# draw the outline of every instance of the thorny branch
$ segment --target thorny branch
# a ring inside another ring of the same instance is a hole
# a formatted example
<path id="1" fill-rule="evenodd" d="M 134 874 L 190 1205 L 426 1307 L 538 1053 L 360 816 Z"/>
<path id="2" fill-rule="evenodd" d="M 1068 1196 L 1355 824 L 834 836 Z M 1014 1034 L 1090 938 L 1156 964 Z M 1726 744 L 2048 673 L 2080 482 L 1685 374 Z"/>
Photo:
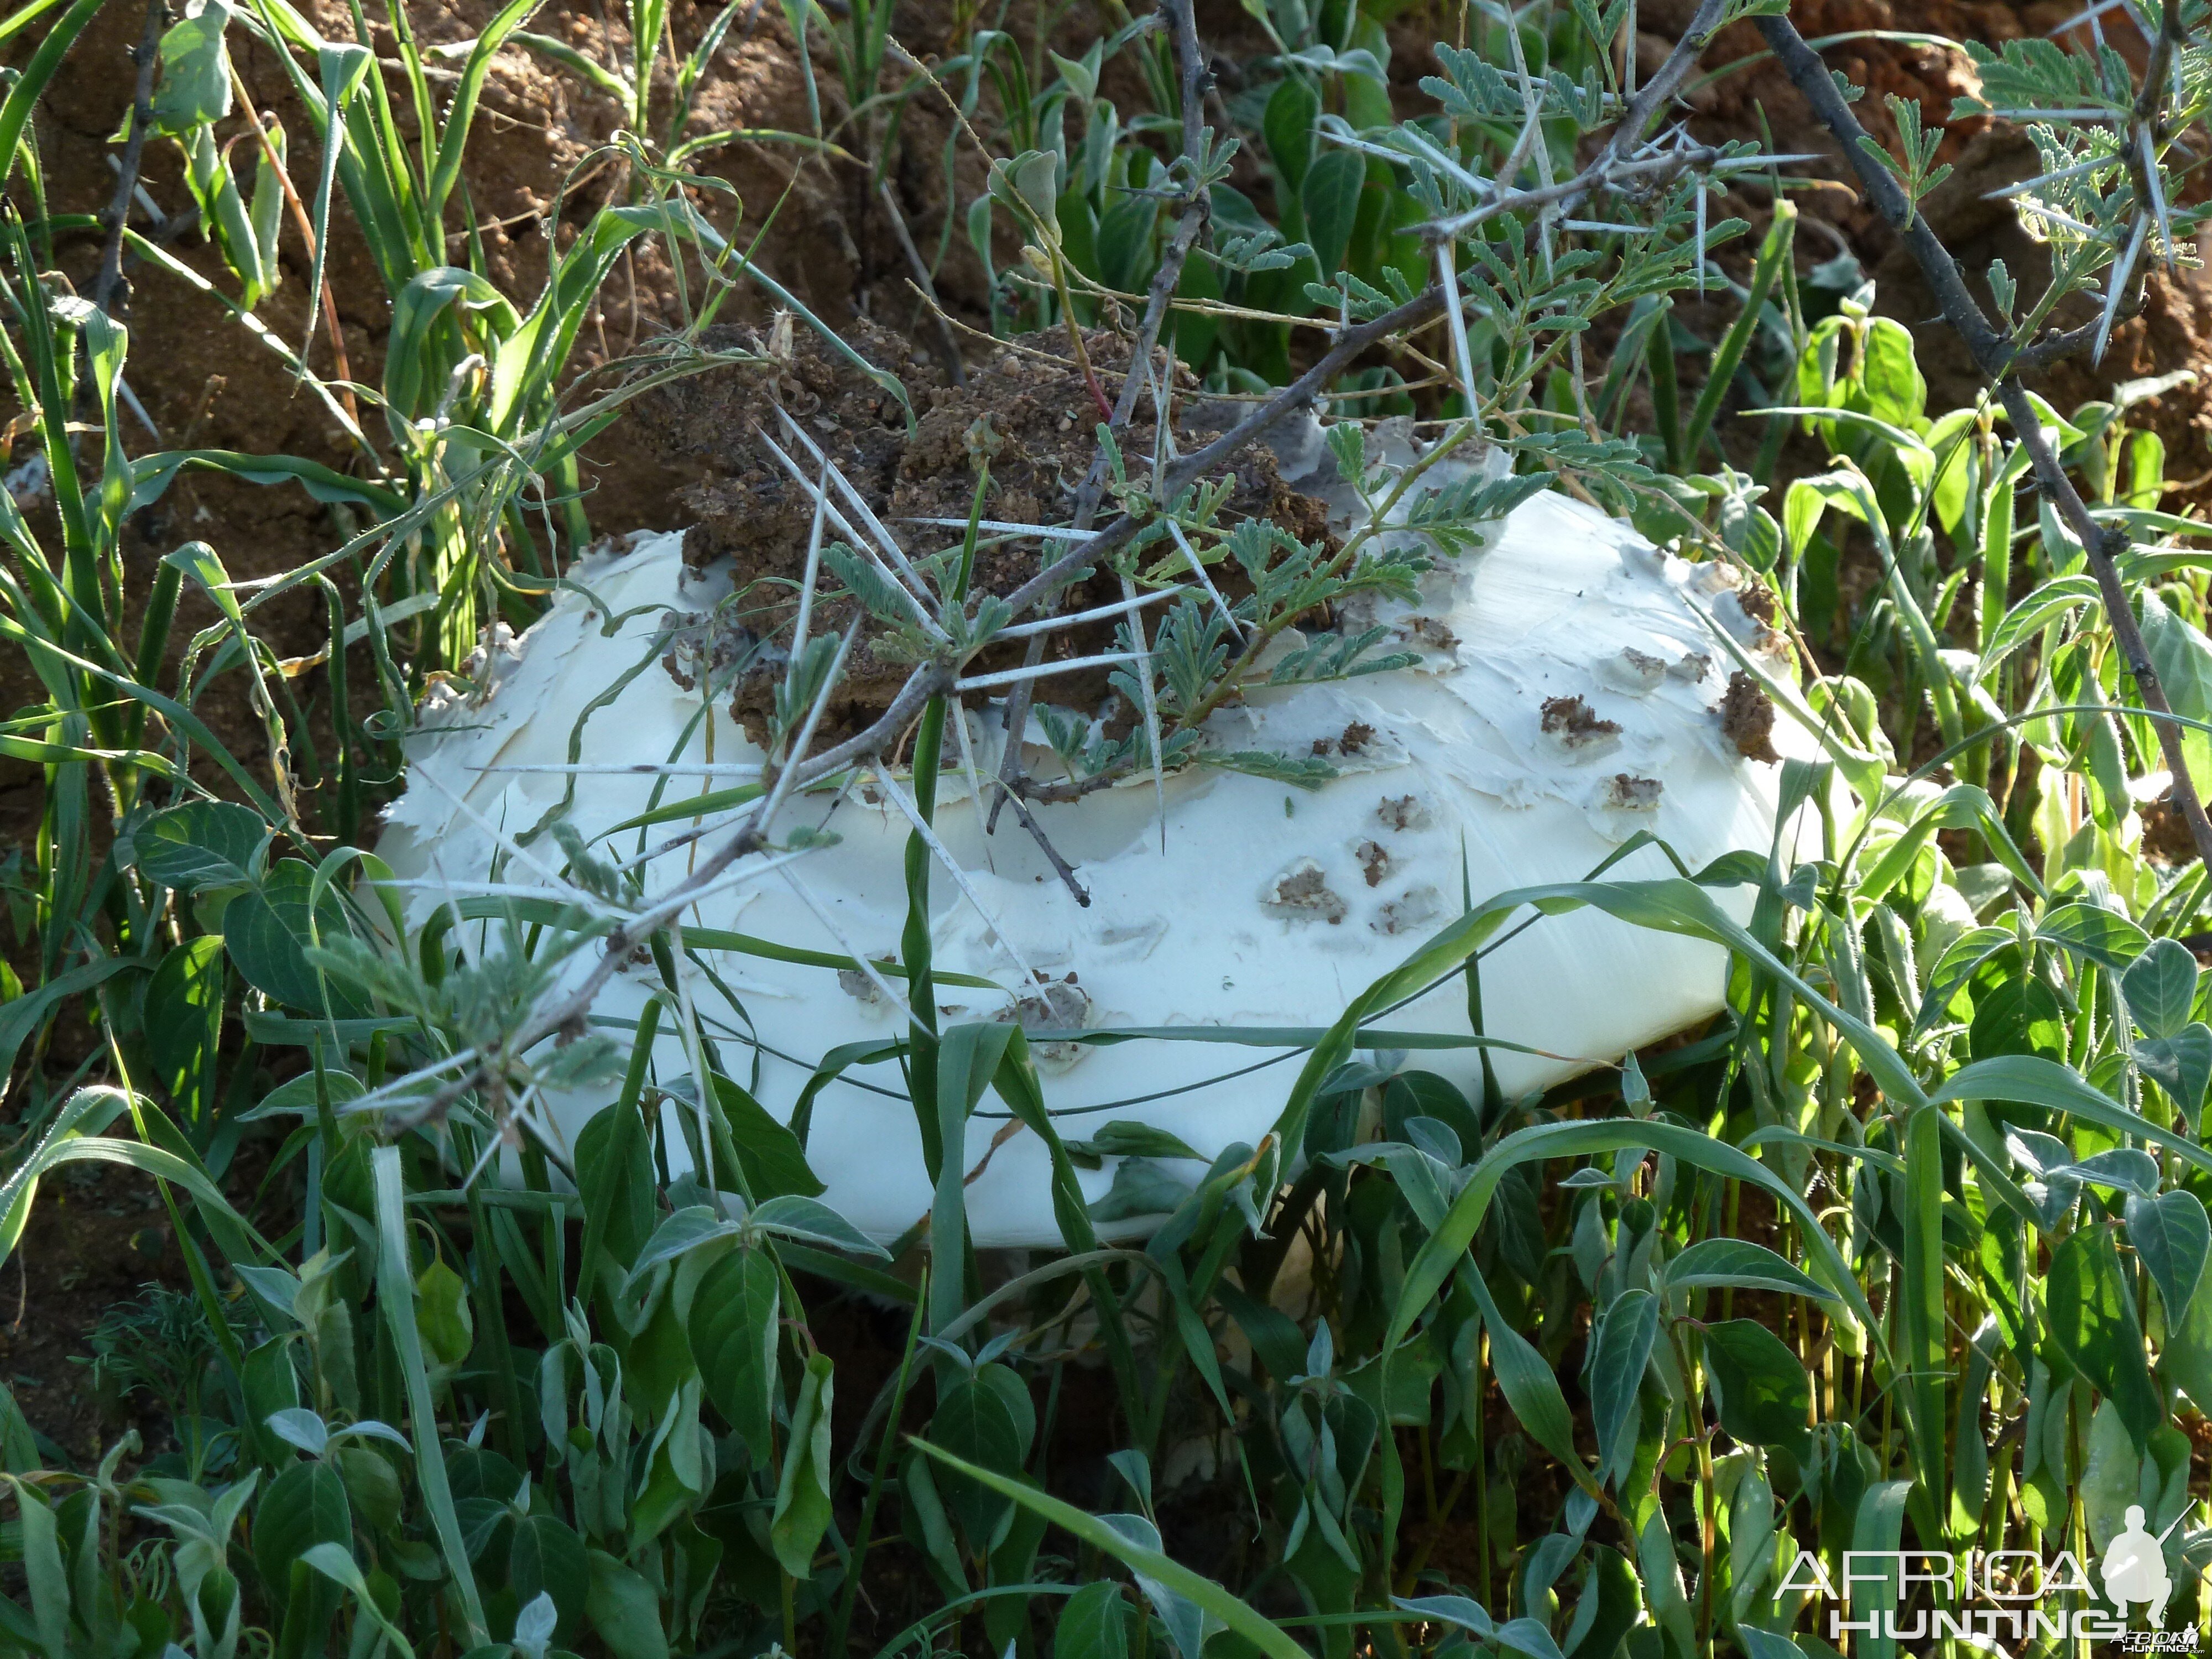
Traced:
<path id="1" fill-rule="evenodd" d="M 2026 362 L 2047 362 L 2051 347 L 2083 337 L 2081 330 L 2022 352 L 1995 329 L 1969 292 L 1956 262 L 1891 175 L 1870 156 L 1861 142 L 1867 136 L 1822 61 L 1786 17 L 1761 17 L 1758 27 L 1811 109 L 1839 143 L 1878 210 L 1909 246 L 1946 319 L 1966 342 L 1978 368 L 1996 387 L 2020 441 L 2027 451 L 2037 482 L 2082 544 L 2107 620 L 2146 708 L 2151 714 L 2172 782 L 2171 788 L 2201 860 L 2212 868 L 2212 829 L 2185 759 L 2181 732 L 2142 637 L 2115 562 L 2133 545 L 2124 528 L 2097 521 L 2045 436 L 2039 417 L 2014 375 Z"/>

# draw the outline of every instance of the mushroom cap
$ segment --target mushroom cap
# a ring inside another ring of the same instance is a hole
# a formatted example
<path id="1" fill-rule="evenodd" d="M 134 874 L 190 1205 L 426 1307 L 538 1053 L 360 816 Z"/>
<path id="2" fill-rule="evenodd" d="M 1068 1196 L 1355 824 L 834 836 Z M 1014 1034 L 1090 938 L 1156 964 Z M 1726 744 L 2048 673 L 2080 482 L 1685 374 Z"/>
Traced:
<path id="1" fill-rule="evenodd" d="M 971 891 L 933 872 L 934 966 L 998 988 L 937 985 L 941 1024 L 1014 1018 L 1032 1029 L 1322 1027 L 1462 910 L 1463 896 L 1587 877 L 1638 830 L 1658 835 L 1692 870 L 1732 849 L 1772 846 L 1778 768 L 1743 758 L 1717 711 L 1729 673 L 1713 629 L 1759 635 L 1708 567 L 1675 561 L 1596 510 L 1547 493 L 1516 509 L 1481 550 L 1439 559 L 1417 603 L 1373 609 L 1422 654 L 1420 665 L 1329 684 L 1258 690 L 1209 723 L 1209 749 L 1327 756 L 1338 775 L 1315 789 L 1206 764 L 1168 775 L 1163 811 L 1149 775 L 1036 814 L 1092 896 L 1081 907 L 1010 812 L 989 837 L 951 733 L 934 823 Z M 488 647 L 479 694 L 429 701 L 410 745 L 410 788 L 391 811 L 380 852 L 410 889 L 410 923 L 491 877 L 496 848 L 545 821 L 571 780 L 549 767 L 595 765 L 762 760 L 731 717 L 659 665 L 663 609 L 705 610 L 719 590 L 684 569 L 678 533 L 586 560 L 538 624 Z M 1480 979 L 1487 1032 L 1541 1052 L 1492 1051 L 1506 1096 L 1545 1087 L 1708 1018 L 1723 1006 L 1726 954 L 1711 943 L 1635 927 L 1587 908 L 1540 918 L 1483 957 Z M 782 866 L 753 858 L 683 920 L 818 951 L 889 957 L 905 923 L 908 819 L 866 780 L 842 799 L 801 795 L 785 806 L 775 832 L 818 824 L 839 837 Z M 1145 1038 L 1103 1045 L 1035 1043 L 1047 1105 L 1071 1139 L 1126 1119 L 1169 1130 L 1204 1158 L 1267 1135 L 1281 1112 L 1303 1056 L 1297 1048 Z M 720 951 L 707 954 L 728 994 L 695 972 L 688 993 L 730 1066 L 769 1110 L 786 1120 L 823 1055 L 843 1044 L 896 1038 L 905 1017 L 866 975 Z M 919 1131 L 895 1062 L 851 1067 L 818 1093 L 806 1152 L 830 1205 L 879 1240 L 903 1233 L 931 1205 Z M 967 1131 L 969 1226 L 978 1246 L 1057 1245 L 1045 1148 L 1024 1132 L 991 1150 L 1008 1114 L 987 1093 Z M 734 779 L 599 772 L 577 775 L 570 820 L 588 841 L 644 811 Z M 1469 1035 L 1468 987 L 1454 976 L 1388 1015 L 1389 1031 Z M 549 886 L 563 857 L 548 836 L 506 861 L 501 883 Z M 602 994 L 594 1012 L 628 1020 L 642 1011 L 653 969 L 624 968 Z M 1003 724 L 996 706 L 964 714 L 979 776 L 994 772 Z M 1478 1049 L 1421 1049 L 1414 1062 L 1476 1091 Z M 611 1090 L 549 1100 L 556 1130 L 571 1140 Z M 1676 873 L 1659 848 L 1644 847 L 1613 868 L 1614 877 Z M 678 850 L 647 866 L 648 893 L 680 883 L 692 855 Z M 601 850 L 627 859 L 689 822 L 615 836 Z M 664 1034 L 654 1059 L 663 1078 L 690 1070 L 679 1042 Z M 1079 1177 L 1094 1200 L 1113 1182 L 1113 1159 Z M 588 949 L 562 966 L 559 984 L 573 985 L 595 958 Z M 1751 900 L 1735 888 L 1715 896 L 1741 919 Z"/>

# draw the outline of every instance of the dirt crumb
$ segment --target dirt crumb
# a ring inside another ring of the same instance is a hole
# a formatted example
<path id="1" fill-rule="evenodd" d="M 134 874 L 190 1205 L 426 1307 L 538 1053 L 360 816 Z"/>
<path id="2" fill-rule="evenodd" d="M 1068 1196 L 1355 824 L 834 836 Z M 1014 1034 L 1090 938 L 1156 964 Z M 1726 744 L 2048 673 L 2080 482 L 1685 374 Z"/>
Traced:
<path id="1" fill-rule="evenodd" d="M 1373 840 L 1361 842 L 1354 854 L 1364 872 L 1366 883 L 1370 888 L 1378 886 L 1389 872 L 1392 862 L 1387 851 Z"/>
<path id="2" fill-rule="evenodd" d="M 1378 805 L 1376 817 L 1388 828 L 1397 830 L 1416 830 L 1427 828 L 1432 820 L 1428 810 L 1417 796 L 1409 793 L 1397 798 L 1384 797 Z"/>
<path id="3" fill-rule="evenodd" d="M 734 666 L 752 642 L 749 633 L 719 614 L 670 609 L 662 613 L 659 635 L 665 648 L 660 660 L 664 671 L 685 692 L 696 690 L 702 679 L 718 682 Z"/>
<path id="4" fill-rule="evenodd" d="M 1643 696 L 1654 690 L 1666 679 L 1669 665 L 1663 658 L 1628 646 L 1601 665 L 1601 675 L 1615 689 L 1630 696 Z"/>
<path id="5" fill-rule="evenodd" d="M 994 1018 L 999 1022 L 1016 1024 L 1033 1036 L 1041 1032 L 1079 1030 L 1089 1023 L 1093 999 L 1077 982 L 1077 975 L 1071 973 L 1058 980 L 1040 974 L 1033 986 Z M 1062 1065 L 1072 1064 L 1085 1054 L 1085 1046 L 1075 1042 L 1044 1040 L 1035 1042 L 1034 1048 L 1038 1059 Z"/>
<path id="6" fill-rule="evenodd" d="M 1442 911 L 1441 899 L 1434 887 L 1424 886 L 1413 889 L 1383 905 L 1370 925 L 1374 930 L 1387 935 L 1394 935 L 1416 928 L 1434 920 Z"/>
<path id="7" fill-rule="evenodd" d="M 1732 673 L 1719 708 L 1723 734 L 1746 759 L 1774 763 L 1781 758 L 1771 741 L 1776 717 L 1773 704 L 1752 675 L 1741 670 Z"/>
<path id="8" fill-rule="evenodd" d="M 1737 599 L 1740 608 L 1748 616 L 1764 626 L 1772 628 L 1777 613 L 1777 599 L 1772 590 L 1761 582 L 1753 581 L 1738 591 Z"/>
<path id="9" fill-rule="evenodd" d="M 1456 634 L 1440 619 L 1426 616 L 1419 616 L 1410 619 L 1406 625 L 1409 637 L 1442 653 L 1452 653 L 1461 643 Z"/>
<path id="10" fill-rule="evenodd" d="M 1581 695 L 1547 698 L 1540 708 L 1540 731 L 1571 752 L 1596 750 L 1611 745 L 1622 730 L 1619 723 L 1599 716 Z"/>
<path id="11" fill-rule="evenodd" d="M 1623 771 L 1607 780 L 1601 794 L 1604 805 L 1615 811 L 1640 812 L 1656 811 L 1663 792 L 1663 785 L 1660 780 L 1638 776 Z"/>
<path id="12" fill-rule="evenodd" d="M 1310 858 L 1302 860 L 1274 881 L 1264 905 L 1288 920 L 1323 920 L 1332 926 L 1340 925 L 1349 909 L 1345 900 L 1327 885 L 1326 873 L 1316 861 Z"/>
<path id="13" fill-rule="evenodd" d="M 1348 757 L 1362 752 L 1376 735 L 1375 728 L 1364 722 L 1354 720 L 1335 738 L 1324 738 L 1313 740 L 1310 751 L 1317 757 L 1334 753 Z"/>

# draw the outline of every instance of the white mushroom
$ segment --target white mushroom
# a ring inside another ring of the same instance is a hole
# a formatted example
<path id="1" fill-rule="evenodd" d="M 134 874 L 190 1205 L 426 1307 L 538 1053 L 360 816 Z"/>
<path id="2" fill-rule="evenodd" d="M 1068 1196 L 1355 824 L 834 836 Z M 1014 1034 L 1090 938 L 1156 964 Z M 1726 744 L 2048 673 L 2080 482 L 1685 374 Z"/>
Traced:
<path id="1" fill-rule="evenodd" d="M 1777 769 L 1740 754 L 1717 715 L 1726 662 L 1699 608 L 1720 586 L 1594 510 L 1548 493 L 1516 510 L 1483 550 L 1439 559 L 1417 604 L 1372 609 L 1423 653 L 1421 665 L 1339 683 L 1255 693 L 1214 716 L 1206 735 L 1217 749 L 1328 756 L 1337 775 L 1312 791 L 1246 773 L 1193 766 L 1166 777 L 1163 825 L 1150 775 L 1037 815 L 1094 898 L 1084 908 L 1009 814 L 987 838 L 960 746 L 949 739 L 934 823 L 962 878 L 933 882 L 935 965 L 1000 988 L 937 987 L 945 1022 L 1011 1018 L 1035 1028 L 1321 1025 L 1461 909 L 1462 896 L 1583 878 L 1638 830 L 1656 833 L 1693 869 L 1733 848 L 1767 849 L 1773 835 Z M 656 781 L 665 801 L 731 785 L 761 754 L 728 715 L 653 661 L 661 611 L 705 610 L 720 589 L 687 574 L 672 533 L 581 563 L 568 590 L 512 652 L 488 653 L 486 690 L 427 711 L 380 852 L 412 887 L 412 918 L 488 884 L 550 889 L 562 857 L 548 836 L 520 856 L 499 856 L 576 788 L 570 820 L 587 840 L 647 810 Z M 1547 1085 L 1708 1017 L 1723 1006 L 1725 962 L 1718 947 L 1581 911 L 1544 919 L 1494 951 L 1480 970 L 1488 1031 L 1557 1057 L 1499 1051 L 1493 1063 L 1508 1096 Z M 823 824 L 838 838 L 779 866 L 753 858 L 682 920 L 824 952 L 888 959 L 903 927 L 908 823 L 890 788 L 860 787 L 842 799 L 801 794 L 786 805 L 775 830 Z M 1126 1119 L 1164 1127 L 1206 1157 L 1270 1131 L 1297 1069 L 1296 1052 L 1163 1041 L 1081 1045 L 1039 1045 L 1048 1104 L 1073 1136 Z M 728 953 L 715 969 L 744 1007 L 742 1022 L 702 976 L 688 990 L 732 1057 L 758 1042 L 758 1098 L 784 1117 L 827 1050 L 899 1034 L 903 979 Z M 807 1154 L 832 1206 L 879 1239 L 901 1234 L 930 1206 L 919 1133 L 895 1064 L 849 1069 L 817 1099 Z M 982 1246 L 1057 1243 L 1043 1147 L 1017 1133 L 968 1189 L 970 1230 Z M 1455 979 L 1389 1015 L 1391 1029 L 1466 1035 L 1467 994 Z M 1004 732 L 997 705 L 965 714 L 975 775 L 992 775 Z M 619 972 L 596 1012 L 633 1018 L 647 1000 L 650 967 Z M 987 1095 L 963 1154 L 972 1168 L 1006 1124 L 999 1101 Z M 1480 1063 L 1473 1048 L 1425 1051 L 1420 1061 L 1474 1086 Z M 559 1130 L 572 1139 L 605 1092 L 550 1101 Z M 649 892 L 680 882 L 690 854 L 677 851 L 647 866 Z M 1643 848 L 1613 873 L 1672 874 L 1658 849 Z M 664 1034 L 654 1062 L 664 1077 L 690 1069 L 678 1042 Z M 603 844 L 611 857 L 637 854 L 635 830 Z M 714 772 L 625 771 L 712 760 Z M 1111 1184 L 1111 1164 L 1082 1177 L 1094 1197 Z M 1748 912 L 1742 890 L 1723 890 L 1723 903 Z"/>

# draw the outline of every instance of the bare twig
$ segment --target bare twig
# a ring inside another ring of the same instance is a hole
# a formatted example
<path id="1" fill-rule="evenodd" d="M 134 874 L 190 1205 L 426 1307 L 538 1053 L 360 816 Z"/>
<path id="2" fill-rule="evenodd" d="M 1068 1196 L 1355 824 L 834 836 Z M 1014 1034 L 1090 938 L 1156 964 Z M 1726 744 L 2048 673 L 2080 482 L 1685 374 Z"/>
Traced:
<path id="1" fill-rule="evenodd" d="M 121 258 L 133 196 L 137 186 L 144 146 L 153 123 L 153 89 L 160 43 L 167 21 L 166 0 L 149 0 L 142 36 L 131 56 L 138 71 L 129 127 L 121 157 L 116 191 L 105 219 L 108 230 L 92 294 L 93 304 L 112 317 L 118 297 L 127 298 L 128 289 L 121 272 Z"/>
<path id="2" fill-rule="evenodd" d="M 1654 155 L 1638 155 L 1644 130 L 1688 71 L 1722 9 L 1723 0 L 1705 0 L 1682 39 L 1625 115 L 1621 125 L 1593 162 L 1573 178 L 1544 189 L 1500 191 L 1474 210 L 1474 222 L 1554 203 L 1568 205 L 1593 191 L 1633 182 L 1647 185 L 1661 184 L 1711 159 L 1715 152 L 1703 149 L 1672 149 Z M 1335 375 L 1373 345 L 1432 320 L 1443 310 L 1443 290 L 1433 284 L 1411 300 L 1370 320 L 1341 331 L 1329 349 L 1293 381 L 1276 392 L 1229 431 L 1164 470 L 1155 484 L 1155 498 L 1168 503 L 1200 476 L 1231 461 L 1249 445 L 1264 438 L 1291 412 L 1318 399 Z M 1071 549 L 1006 599 L 1016 615 L 1066 585 L 1082 571 L 1131 540 L 1151 521 L 1150 516 L 1127 514 Z M 1428 228 L 1433 238 L 1452 234 L 1449 221 Z"/>
<path id="3" fill-rule="evenodd" d="M 924 307 L 933 321 L 940 361 L 956 386 L 965 386 L 968 381 L 957 343 L 943 313 L 930 270 L 914 242 L 887 178 L 878 181 L 877 194 L 915 283 L 925 299 Z"/>
<path id="4" fill-rule="evenodd" d="M 1024 829 L 1030 834 L 1052 866 L 1058 877 L 1083 908 L 1088 908 L 1091 902 L 1091 893 L 1079 881 L 1073 866 L 1060 854 L 1018 793 L 1010 791 L 1003 797 L 1012 807 Z"/>
<path id="5" fill-rule="evenodd" d="M 1825 64 L 1785 16 L 1758 19 L 1761 33 L 1797 89 L 1844 149 L 1869 198 L 1909 247 L 1949 325 L 1961 336 L 1984 375 L 1994 384 L 2040 486 L 2083 546 L 2110 627 L 2157 732 L 2164 760 L 2172 778 L 2172 792 L 2201 860 L 2212 868 L 2212 829 L 2184 754 L 2182 734 L 2144 641 L 2115 562 L 2133 545 L 2124 528 L 2099 523 L 2043 434 L 2040 419 L 2015 375 L 2026 356 L 1996 331 L 1968 291 L 1954 259 L 1889 173 L 1872 159 L 1860 141 L 1866 136 Z M 2031 349 L 2039 362 L 2055 341 Z"/>

